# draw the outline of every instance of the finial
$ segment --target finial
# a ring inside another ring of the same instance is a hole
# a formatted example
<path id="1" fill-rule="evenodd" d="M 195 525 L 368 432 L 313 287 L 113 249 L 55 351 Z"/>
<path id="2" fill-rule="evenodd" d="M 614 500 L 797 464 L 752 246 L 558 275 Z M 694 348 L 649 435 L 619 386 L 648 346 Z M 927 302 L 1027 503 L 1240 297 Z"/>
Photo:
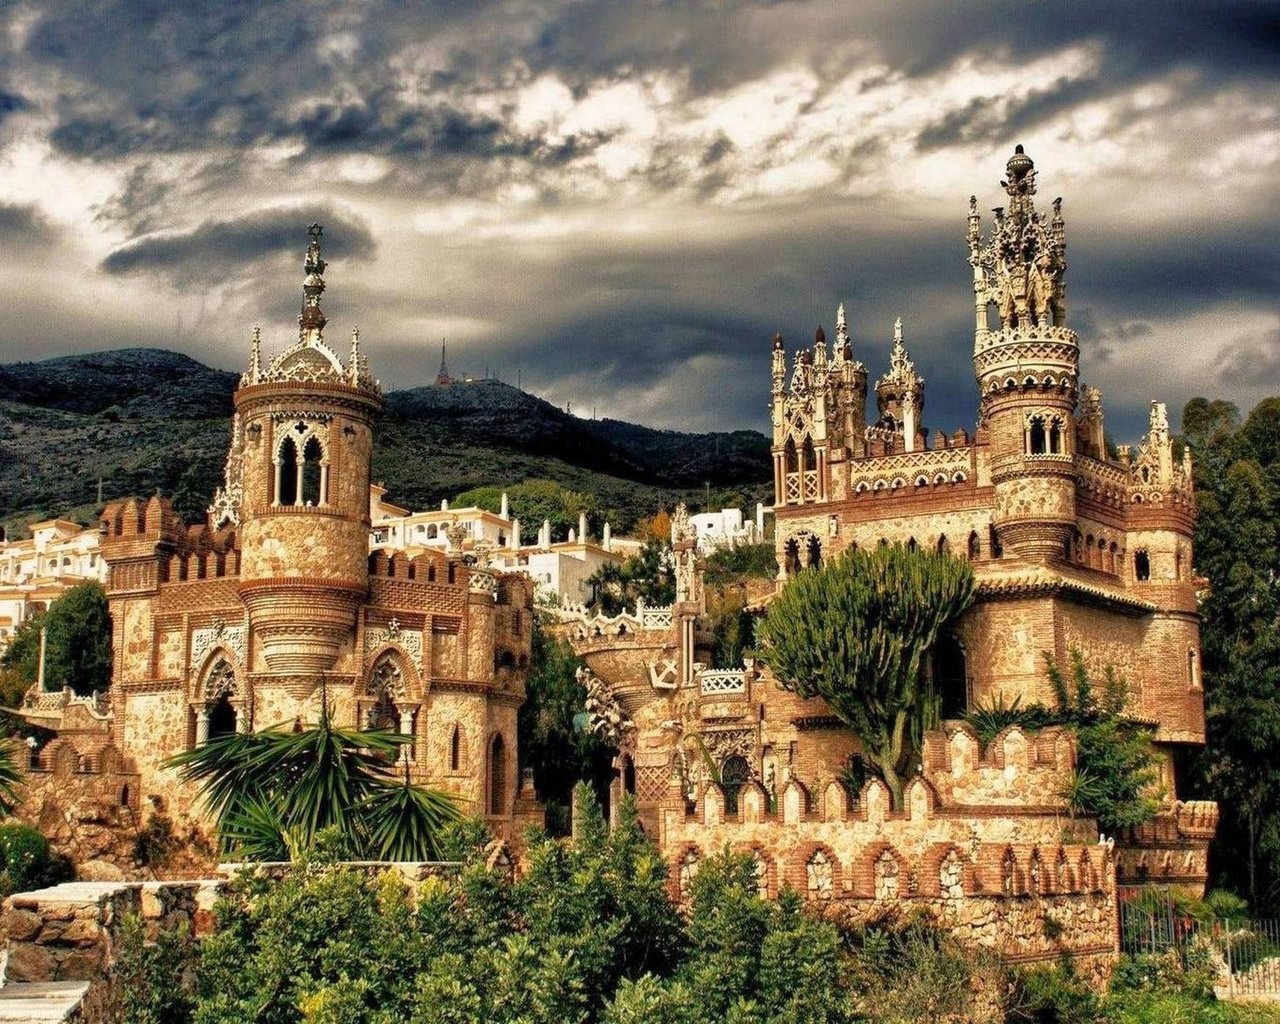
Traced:
<path id="1" fill-rule="evenodd" d="M 252 330 L 251 357 L 249 371 L 249 379 L 251 383 L 257 383 L 261 374 L 261 328 L 258 324 Z"/>
<path id="2" fill-rule="evenodd" d="M 978 217 L 977 208 L 977 200 L 976 195 L 971 195 L 969 201 L 969 217 Z"/>
<path id="3" fill-rule="evenodd" d="M 348 369 L 351 380 L 354 384 L 359 381 L 360 373 L 360 363 L 361 359 L 360 350 L 360 343 L 359 326 L 354 326 L 352 331 L 350 363 Z"/>
<path id="4" fill-rule="evenodd" d="M 838 335 L 843 330 L 847 330 L 847 323 L 844 303 L 841 301 L 838 305 L 836 322 Z"/>
<path id="5" fill-rule="evenodd" d="M 304 261 L 304 303 L 299 317 L 300 339 L 310 344 L 318 343 L 321 339 L 323 330 L 327 320 L 320 308 L 320 296 L 326 288 L 322 276 L 327 264 L 321 254 L 321 238 L 323 231 L 321 224 L 313 223 L 308 229 L 310 240 Z"/>
<path id="6" fill-rule="evenodd" d="M 903 330 L 901 316 L 895 319 L 894 332 L 894 340 L 895 346 L 901 347 L 903 340 Z"/>
<path id="7" fill-rule="evenodd" d="M 815 345 L 825 345 L 826 339 L 824 330 L 821 325 L 818 325 L 815 333 Z"/>
<path id="8" fill-rule="evenodd" d="M 784 347 L 784 342 L 782 334 L 780 332 L 776 332 L 773 338 L 772 344 L 774 351 L 781 351 Z"/>

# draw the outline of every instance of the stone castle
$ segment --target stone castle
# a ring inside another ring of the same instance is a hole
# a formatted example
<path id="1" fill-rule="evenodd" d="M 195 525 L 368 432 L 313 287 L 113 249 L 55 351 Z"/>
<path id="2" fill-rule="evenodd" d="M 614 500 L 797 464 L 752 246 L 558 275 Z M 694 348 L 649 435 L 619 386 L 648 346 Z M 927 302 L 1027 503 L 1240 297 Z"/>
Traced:
<path id="1" fill-rule="evenodd" d="M 761 891 L 774 896 L 786 886 L 868 919 L 896 907 L 922 907 L 968 937 L 1032 959 L 1068 954 L 1105 963 L 1114 951 L 1118 886 L 1150 880 L 1202 889 L 1217 805 L 1179 800 L 1179 767 L 1205 737 L 1191 543 L 1194 518 L 1190 451 L 1176 458 L 1163 406 L 1153 402 L 1148 436 L 1137 449 L 1108 450 L 1099 392 L 1080 383 L 1078 338 L 1066 325 L 1065 233 L 1060 200 L 1047 218 L 1035 209 L 1036 168 L 1020 147 L 1007 164 L 1007 199 L 985 241 L 974 199 L 968 217 L 979 409 L 977 428 L 929 435 L 923 427 L 924 383 L 909 357 L 900 323 L 870 416 L 868 370 L 856 360 L 842 307 L 831 347 L 822 332 L 789 363 L 780 336 L 772 344 L 772 389 L 777 581 L 853 547 L 897 543 L 953 552 L 973 564 L 978 600 L 932 653 L 929 668 L 945 722 L 924 738 L 920 771 L 896 806 L 880 779 L 856 783 L 848 770 L 859 744 L 821 700 L 796 698 L 754 663 L 713 668 L 697 526 L 681 508 L 672 522 L 676 602 L 606 617 L 573 605 L 543 611 L 584 660 L 590 724 L 618 749 L 612 807 L 630 793 L 682 896 L 703 859 L 727 846 L 753 856 Z M 26 714 L 60 731 L 40 753 L 36 798 L 67 802 L 93 779 L 85 803 L 116 802 L 121 820 L 140 817 L 146 801 L 197 821 L 194 796 L 161 767 L 167 757 L 222 732 L 314 721 L 326 699 L 341 726 L 394 728 L 413 738 L 404 753 L 412 779 L 453 792 L 504 837 L 538 816 L 538 805 L 517 784 L 516 719 L 531 651 L 534 582 L 525 572 L 499 572 L 454 545 L 370 549 L 370 459 L 381 398 L 354 333 L 345 365 L 323 341 L 321 229 L 312 227 L 297 342 L 266 363 L 255 331 L 249 368 L 238 387 L 225 478 L 204 525 L 185 527 L 162 498 L 110 504 L 101 515 L 100 552 L 107 565 L 116 664 L 109 702 L 44 694 Z M 1099 836 L 1095 822 L 1072 815 L 1061 793 L 1076 764 L 1070 731 L 1007 729 L 984 747 L 962 714 L 982 705 L 1054 701 L 1044 655 L 1066 665 L 1077 648 L 1095 675 L 1114 667 L 1130 686 L 1131 714 L 1152 726 L 1163 758 L 1163 807 L 1156 820 L 1124 836 Z"/>
<path id="2" fill-rule="evenodd" d="M 392 729 L 412 738 L 401 752 L 413 780 L 457 794 L 468 813 L 482 815 L 498 835 L 511 835 L 532 804 L 518 797 L 516 722 L 531 650 L 534 587 L 525 575 L 493 572 L 456 551 L 418 548 L 417 553 L 370 551 L 370 459 L 382 398 L 354 331 L 346 364 L 324 342 L 322 231 L 311 227 L 297 342 L 266 363 L 258 330 L 254 334 L 249 367 L 236 391 L 225 486 L 217 493 L 206 525 L 184 526 L 163 497 L 109 504 L 101 514 L 99 551 L 109 567 L 107 590 L 113 627 L 114 664 L 109 702 L 76 701 L 63 694 L 42 695 L 26 717 L 60 732 L 37 756 L 64 802 L 78 785 L 119 797 L 119 817 L 135 822 L 154 805 L 181 819 L 200 820 L 194 792 L 162 766 L 167 757 L 220 733 L 315 722 L 326 699 L 337 726 Z"/>
<path id="3" fill-rule="evenodd" d="M 868 412 L 868 371 L 855 357 L 842 306 L 832 347 L 820 327 L 814 344 L 788 363 L 781 335 L 772 342 L 772 396 L 778 583 L 851 547 L 898 543 L 952 552 L 970 560 L 978 583 L 977 601 L 933 651 L 928 670 L 942 699 L 943 729 L 925 736 L 921 770 L 896 808 L 878 778 L 851 792 L 845 768 L 858 742 L 820 699 L 803 700 L 781 689 L 759 665 L 712 668 L 699 563 L 686 516 L 673 522 L 678 594 L 674 606 L 606 618 L 578 609 L 562 614 L 563 628 L 585 663 L 595 725 L 619 745 L 615 794 L 634 793 L 644 823 L 667 855 L 676 890 L 686 886 L 701 859 L 727 845 L 752 853 L 763 892 L 786 886 L 874 915 L 886 900 L 928 903 L 940 918 L 982 940 L 1046 958 L 1065 947 L 1081 957 L 1112 944 L 1117 885 L 1153 880 L 1201 889 L 1217 805 L 1179 800 L 1179 767 L 1205 737 L 1192 546 L 1194 515 L 1190 451 L 1176 458 L 1163 405 L 1152 403 L 1149 433 L 1138 449 L 1107 450 L 1100 392 L 1080 383 L 1078 337 L 1066 326 L 1065 235 L 1060 199 L 1047 217 L 1035 208 L 1036 170 L 1019 146 L 1001 183 L 1009 198 L 984 241 L 976 199 L 969 201 L 968 236 L 975 316 L 974 368 L 980 400 L 977 429 L 929 435 L 923 426 L 924 383 L 908 354 L 900 321 L 895 327 L 889 369 L 874 385 L 875 414 Z M 1093 822 L 1073 821 L 1061 794 L 1076 761 L 1073 737 L 1056 727 L 1032 735 L 1012 726 L 984 749 L 961 715 L 977 706 L 1055 701 L 1044 655 L 1068 667 L 1077 648 L 1096 677 L 1113 667 L 1130 686 L 1130 714 L 1152 726 L 1163 761 L 1164 809 L 1155 821 L 1125 836 L 1100 837 Z M 1066 926 L 1060 941 L 1046 941 L 1046 914 Z"/>

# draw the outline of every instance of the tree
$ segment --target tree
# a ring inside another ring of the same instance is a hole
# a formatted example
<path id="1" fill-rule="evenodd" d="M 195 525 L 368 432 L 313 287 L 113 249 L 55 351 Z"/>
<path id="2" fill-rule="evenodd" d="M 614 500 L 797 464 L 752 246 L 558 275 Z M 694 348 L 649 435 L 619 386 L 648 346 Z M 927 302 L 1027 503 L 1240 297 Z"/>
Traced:
<path id="1" fill-rule="evenodd" d="M 39 678 L 40 628 L 46 631 L 45 654 L 45 689 L 55 691 L 69 685 L 77 694 L 84 696 L 109 687 L 111 678 L 111 625 L 105 591 L 100 583 L 90 580 L 74 585 L 51 603 L 47 612 L 30 617 L 19 626 L 0 659 L 0 668 L 10 669 L 29 686 Z"/>
<path id="2" fill-rule="evenodd" d="M 572 490 L 550 480 L 530 479 L 507 487 L 489 486 L 474 488 L 458 495 L 453 504 L 458 507 L 474 506 L 496 513 L 500 511 L 501 496 L 504 492 L 508 495 L 510 515 L 520 519 L 524 529 L 536 531 L 544 520 L 551 522 L 553 537 L 566 538 L 569 529 L 576 529 L 580 513 L 590 511 L 595 502 L 592 495 Z"/>
<path id="3" fill-rule="evenodd" d="M 323 830 L 335 830 L 351 854 L 372 859 L 436 860 L 440 831 L 459 814 L 452 796 L 411 786 L 387 770 L 406 738 L 387 731 L 350 731 L 333 727 L 326 702 L 317 725 L 290 731 L 279 729 L 221 735 L 171 758 L 166 765 L 177 769 L 182 782 L 197 783 L 216 816 L 223 848 L 250 859 L 284 859 L 282 855 L 309 849 Z"/>
<path id="4" fill-rule="evenodd" d="M 675 599 L 674 565 L 669 544 L 656 540 L 648 540 L 640 551 L 621 564 L 607 563 L 586 581 L 593 589 L 595 606 L 607 615 L 615 615 L 627 608 L 634 609 L 639 601 L 651 607 L 670 605 Z"/>
<path id="5" fill-rule="evenodd" d="M 798 573 L 772 601 L 758 631 L 760 653 L 782 686 L 804 697 L 821 697 L 861 741 L 866 758 L 885 781 L 898 808 L 917 759 L 924 731 L 938 721 L 939 701 L 924 678 L 924 660 L 943 628 L 971 605 L 976 585 L 968 563 L 950 554 L 893 545 L 866 551 L 850 549 L 823 567 Z"/>
<path id="6" fill-rule="evenodd" d="M 535 617 L 530 668 L 526 681 L 526 698 L 518 713 L 518 741 L 522 766 L 532 769 L 535 792 L 547 805 L 547 825 L 552 834 L 567 834 L 572 787 L 579 781 L 589 782 L 597 792 L 606 791 L 612 774 L 611 763 L 614 751 L 589 730 L 579 726 L 587 692 L 575 674 L 582 664 L 567 643 L 550 632 Z"/>

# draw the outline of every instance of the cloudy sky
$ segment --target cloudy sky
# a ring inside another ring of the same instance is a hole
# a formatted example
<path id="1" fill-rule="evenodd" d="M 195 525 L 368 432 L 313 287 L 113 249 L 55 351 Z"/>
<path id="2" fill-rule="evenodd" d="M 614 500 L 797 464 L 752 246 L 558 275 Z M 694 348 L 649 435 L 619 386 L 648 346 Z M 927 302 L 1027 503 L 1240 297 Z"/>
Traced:
<path id="1" fill-rule="evenodd" d="M 329 338 L 341 352 L 353 323 L 384 387 L 411 387 L 434 378 L 444 336 L 454 371 L 495 372 L 559 404 L 662 426 L 707 429 L 765 425 L 770 337 L 780 329 L 793 350 L 847 302 L 856 355 L 879 374 L 898 314 L 927 389 L 926 423 L 949 429 L 973 421 L 971 291 L 964 236 L 968 196 L 999 206 L 1002 166 L 1018 141 L 1037 162 L 1042 204 L 1063 195 L 1068 239 L 1068 323 L 1082 334 L 1082 377 L 1105 390 L 1110 427 L 1122 439 L 1139 433 L 1150 397 L 1176 408 L 1197 392 L 1231 398 L 1243 407 L 1280 389 L 1280 8 L 1260 2 L 831 2 L 695 2 L 550 0 L 353 3 L 0 2 L 0 362 L 122 346 L 167 346 L 229 370 L 243 367 L 252 325 L 261 323 L 271 351 L 295 337 L 306 224 L 326 224 Z"/>

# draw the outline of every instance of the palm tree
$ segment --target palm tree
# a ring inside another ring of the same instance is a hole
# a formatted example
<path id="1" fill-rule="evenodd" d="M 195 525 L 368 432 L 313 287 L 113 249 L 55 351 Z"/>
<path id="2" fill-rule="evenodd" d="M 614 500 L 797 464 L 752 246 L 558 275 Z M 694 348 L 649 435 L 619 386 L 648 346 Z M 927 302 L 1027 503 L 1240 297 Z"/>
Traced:
<path id="1" fill-rule="evenodd" d="M 26 754 L 11 737 L 0 738 L 0 816 L 10 815 L 20 801 L 19 791 L 24 781 L 24 774 L 19 766 L 20 760 Z"/>
<path id="2" fill-rule="evenodd" d="M 408 738 L 390 731 L 358 731 L 335 728 L 324 700 L 319 722 L 312 727 L 272 728 L 256 733 L 222 735 L 170 759 L 166 765 L 177 769 L 182 782 L 200 784 L 200 791 L 217 817 L 220 841 L 225 851 L 249 859 L 276 859 L 309 848 L 320 830 L 334 829 L 342 836 L 353 856 L 415 860 L 431 859 L 437 852 L 436 838 L 442 826 L 460 817 L 453 796 L 412 786 L 406 773 L 403 782 L 387 772 L 388 766 Z"/>

